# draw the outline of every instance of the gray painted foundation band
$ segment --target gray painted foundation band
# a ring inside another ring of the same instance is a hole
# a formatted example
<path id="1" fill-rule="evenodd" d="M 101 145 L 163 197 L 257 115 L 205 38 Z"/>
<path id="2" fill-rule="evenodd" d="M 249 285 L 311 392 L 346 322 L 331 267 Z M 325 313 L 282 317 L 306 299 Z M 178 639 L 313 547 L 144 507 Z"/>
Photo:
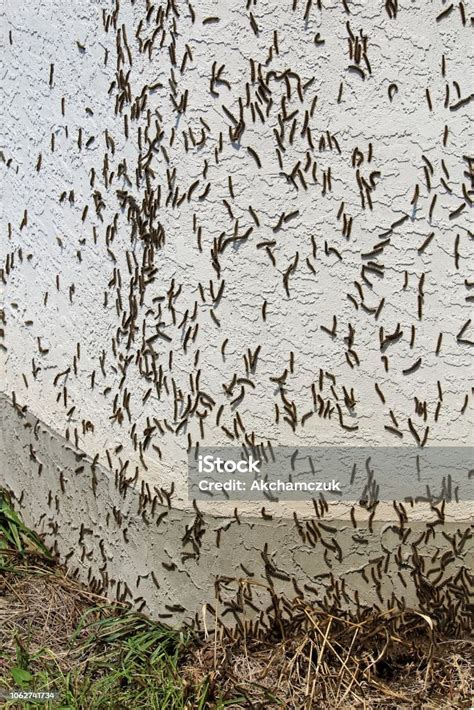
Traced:
<path id="1" fill-rule="evenodd" d="M 472 537 L 468 520 L 439 522 L 435 514 L 425 521 L 373 521 L 371 526 L 358 520 L 355 530 L 349 516 L 347 520 L 290 517 L 266 519 L 242 513 L 226 516 L 202 513 L 197 509 L 177 509 L 158 498 L 117 483 L 112 474 L 100 465 L 93 466 L 84 454 L 32 416 L 1 395 L 1 483 L 13 492 L 26 524 L 43 533 L 47 543 L 71 571 L 99 593 L 128 602 L 153 617 L 165 619 L 173 624 L 200 619 L 204 604 L 213 603 L 216 578 L 248 578 L 273 587 L 275 591 L 293 598 L 296 590 L 323 605 L 350 608 L 375 604 L 382 608 L 399 604 L 419 608 L 438 610 L 445 620 L 463 617 L 467 601 L 466 576 L 472 563 Z M 229 596 L 239 584 L 228 581 Z"/>

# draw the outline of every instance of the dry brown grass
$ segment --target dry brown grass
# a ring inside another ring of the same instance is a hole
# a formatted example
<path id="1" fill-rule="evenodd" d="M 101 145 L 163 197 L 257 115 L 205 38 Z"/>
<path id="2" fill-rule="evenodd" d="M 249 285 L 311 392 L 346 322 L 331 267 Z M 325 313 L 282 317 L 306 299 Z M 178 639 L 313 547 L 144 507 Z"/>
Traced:
<path id="1" fill-rule="evenodd" d="M 0 647 L 2 651 L 0 658 L 0 674 L 2 665 L 5 669 L 18 652 L 18 646 L 28 648 L 28 656 L 34 656 L 46 648 L 54 656 L 60 670 L 67 672 L 74 660 L 74 654 L 70 642 L 82 616 L 87 610 L 108 600 L 92 593 L 83 585 L 68 576 L 65 570 L 54 563 L 34 553 L 24 557 L 11 550 L 3 550 L 1 555 L 9 560 L 8 568 L 0 574 Z M 91 621 L 98 616 L 97 612 L 91 617 Z"/>
<path id="2" fill-rule="evenodd" d="M 388 710 L 404 708 L 471 708 L 473 640 L 447 639 L 439 635 L 432 619 L 427 615 L 414 610 L 389 610 L 384 613 L 365 613 L 364 618 L 356 621 L 343 613 L 333 614 L 317 609 L 300 598 L 290 601 L 274 598 L 265 631 L 250 623 L 231 628 L 219 621 L 214 630 L 201 645 L 191 650 L 183 669 L 190 684 L 200 683 L 208 676 L 214 697 L 231 698 L 237 693 L 243 699 L 227 706 L 235 710 L 242 708 L 291 708 L 305 710 L 321 707 L 325 710 L 357 708 L 381 708 Z"/>

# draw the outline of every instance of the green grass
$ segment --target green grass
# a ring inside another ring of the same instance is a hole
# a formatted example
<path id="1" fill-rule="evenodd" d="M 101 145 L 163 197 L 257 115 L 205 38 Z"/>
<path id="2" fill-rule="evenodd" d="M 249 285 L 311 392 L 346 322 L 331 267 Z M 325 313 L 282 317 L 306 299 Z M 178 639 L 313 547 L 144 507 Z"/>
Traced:
<path id="1" fill-rule="evenodd" d="M 180 654 L 185 648 L 185 639 L 179 634 L 155 626 L 150 622 L 146 623 L 141 619 L 127 614 L 122 617 L 101 620 L 95 623 L 94 635 L 84 644 L 78 644 L 76 639 L 72 639 L 71 646 L 75 659 L 73 668 L 64 673 L 55 653 L 44 648 L 30 656 L 26 647 L 18 645 L 16 664 L 10 668 L 11 679 L 3 679 L 2 688 L 59 692 L 60 702 L 47 702 L 46 707 L 98 710 L 104 708 L 160 708 L 181 709 L 186 707 L 185 689 L 180 677 L 177 666 Z M 206 707 L 205 688 L 203 693 L 196 696 L 197 706 Z M 5 708 L 15 707 L 15 701 L 6 702 Z M 24 708 L 33 707 L 32 703 L 25 703 Z"/>
<path id="2" fill-rule="evenodd" d="M 51 555 L 38 536 L 24 525 L 20 518 L 13 508 L 8 494 L 0 488 L 0 570 L 7 568 L 8 562 L 10 555 L 2 554 L 2 551 L 13 551 L 19 556 L 24 557 L 28 552 L 33 550 L 44 555 L 47 559 L 51 559 Z"/>
<path id="3" fill-rule="evenodd" d="M 32 657 L 22 649 L 17 655 L 17 664 L 10 670 L 13 683 L 6 683 L 12 687 L 40 691 L 54 690 L 59 693 L 60 703 L 47 703 L 47 707 L 96 709 L 109 708 L 184 708 L 186 704 L 184 689 L 177 668 L 180 653 L 184 648 L 183 639 L 176 634 L 159 628 L 143 628 L 142 620 L 127 616 L 102 620 L 95 624 L 96 639 L 92 638 L 82 646 L 72 641 L 71 647 L 77 659 L 72 670 L 64 672 L 54 653 L 43 648 Z M 14 707 L 14 702 L 7 703 L 5 707 Z M 36 670 L 38 662 L 42 669 Z M 34 706 L 26 703 L 26 708 Z"/>

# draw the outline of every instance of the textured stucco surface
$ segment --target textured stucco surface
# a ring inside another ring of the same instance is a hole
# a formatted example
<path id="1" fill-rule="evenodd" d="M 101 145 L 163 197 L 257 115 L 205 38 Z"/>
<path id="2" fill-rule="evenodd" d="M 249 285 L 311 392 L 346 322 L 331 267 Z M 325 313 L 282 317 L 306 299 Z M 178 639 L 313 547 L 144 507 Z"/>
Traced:
<path id="1" fill-rule="evenodd" d="M 0 411 L 4 428 L 0 452 L 5 466 L 4 483 L 18 496 L 26 522 L 45 534 L 46 541 L 75 574 L 89 583 L 94 591 L 132 603 L 146 613 L 178 623 L 184 620 L 202 623 L 205 603 L 227 615 L 232 608 L 240 616 L 239 592 L 252 590 L 253 603 L 260 608 L 269 604 L 267 588 L 292 597 L 299 593 L 324 605 L 349 608 L 410 606 L 429 610 L 441 624 L 467 621 L 473 558 L 472 534 L 462 506 L 451 505 L 451 516 L 440 527 L 438 515 L 432 511 L 428 521 L 411 521 L 409 508 L 406 516 L 391 522 L 370 522 L 365 512 L 357 509 L 355 521 L 309 518 L 262 520 L 260 516 L 202 514 L 200 510 L 184 511 L 156 500 L 157 488 L 152 488 L 150 497 L 140 497 L 132 487 L 118 487 L 108 473 L 29 414 L 16 411 L 4 397 L 0 397 Z M 246 580 L 259 586 L 246 587 Z M 25 489 L 20 496 L 19 481 Z"/>
<path id="2" fill-rule="evenodd" d="M 218 2 L 146 4 L 123 2 L 113 19 L 114 3 L 38 0 L 28 3 L 4 1 L 2 13 L 6 61 L 2 73 L 2 280 L 5 308 L 2 390 L 53 432 L 109 470 L 111 500 L 116 481 L 143 496 L 144 485 L 173 488 L 172 509 L 192 508 L 186 497 L 187 448 L 190 444 L 303 445 L 466 445 L 472 442 L 472 240 L 469 230 L 472 195 L 472 162 L 469 157 L 472 62 L 470 3 L 449 6 L 439 2 L 276 2 L 240 3 Z M 274 521 L 244 522 L 245 530 L 267 530 L 279 550 L 299 555 L 290 507 L 268 507 Z M 65 525 L 91 481 L 82 475 L 69 495 L 70 513 L 55 511 Z M 33 512 L 28 480 L 35 461 L 17 479 Z M 216 573 L 230 573 L 226 554 L 216 551 Z M 466 504 L 450 513 L 451 520 L 468 520 L 472 512 Z M 53 466 L 44 480 L 63 498 Z M 232 509 L 207 505 L 206 515 L 232 515 Z M 94 515 L 98 524 L 110 501 L 101 501 Z M 8 470 L 16 449 L 5 440 Z M 66 536 L 58 530 L 58 549 L 67 553 Z M 299 506 L 298 513 L 311 519 L 313 505 Z M 17 471 L 14 467 L 5 474 L 12 489 Z M 196 564 L 206 579 L 211 565 Z M 146 535 L 141 550 L 152 555 Z M 413 517 L 430 518 L 424 509 Z"/>

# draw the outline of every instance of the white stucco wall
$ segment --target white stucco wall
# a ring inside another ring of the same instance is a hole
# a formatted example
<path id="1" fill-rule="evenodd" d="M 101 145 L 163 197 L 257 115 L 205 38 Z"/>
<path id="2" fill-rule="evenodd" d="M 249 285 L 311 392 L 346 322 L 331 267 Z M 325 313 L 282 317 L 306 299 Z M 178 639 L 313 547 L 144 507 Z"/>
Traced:
<path id="1" fill-rule="evenodd" d="M 204 445 L 231 444 L 224 427 L 235 436 L 234 441 L 294 445 L 417 445 L 413 429 L 428 446 L 472 444 L 471 362 L 474 327 L 472 323 L 472 242 L 468 234 L 472 191 L 468 156 L 472 86 L 469 2 L 456 4 L 445 17 L 446 4 L 416 1 L 318 2 L 215 2 L 155 4 L 146 21 L 145 4 L 122 1 L 115 26 L 105 31 L 103 17 L 116 6 L 109 2 L 37 0 L 28 3 L 4 0 L 2 19 L 5 65 L 2 71 L 2 257 L 5 312 L 2 389 L 42 422 L 108 468 L 120 471 L 128 460 L 127 475 L 165 486 L 175 482 L 174 505 L 186 508 L 186 450 L 190 440 Z M 151 226 L 164 234 L 147 272 L 142 266 L 151 224 L 143 240 L 133 233 L 118 192 L 125 190 L 138 201 L 143 218 L 147 189 L 156 204 Z M 117 31 L 130 93 L 117 113 Z M 151 151 L 149 188 L 134 177 L 158 130 L 159 136 Z M 293 428 L 288 421 L 281 389 L 272 379 L 287 371 L 283 394 L 297 418 Z M 238 143 L 228 133 L 239 116 L 239 96 L 245 128 Z M 150 55 L 139 51 L 136 32 L 140 22 L 142 43 L 155 33 Z M 221 234 L 220 273 L 211 264 Z M 260 347 L 255 368 L 246 369 L 245 358 Z M 132 118 L 132 104 L 147 99 L 141 115 Z M 210 94 L 210 77 L 221 69 L 220 80 Z M 247 234 L 245 241 L 223 244 L 226 238 Z M 175 107 L 186 94 L 186 110 L 179 115 Z M 381 347 L 385 336 L 399 332 L 401 336 Z M 125 161 L 130 183 L 118 174 Z M 348 409 L 344 388 L 356 402 Z"/>

